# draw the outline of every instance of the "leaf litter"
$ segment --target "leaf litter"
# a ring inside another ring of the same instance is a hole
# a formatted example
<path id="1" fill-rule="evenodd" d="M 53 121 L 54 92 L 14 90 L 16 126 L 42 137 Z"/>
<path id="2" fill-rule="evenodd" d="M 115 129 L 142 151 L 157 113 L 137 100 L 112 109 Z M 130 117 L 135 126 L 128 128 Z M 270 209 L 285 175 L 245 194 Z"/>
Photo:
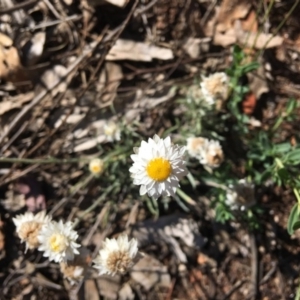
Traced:
<path id="1" fill-rule="evenodd" d="M 137 7 L 133 1 L 54 1 L 16 2 L 0 0 L 1 6 L 7 13 L 1 13 L 0 36 L 0 126 L 1 156 L 42 159 L 49 157 L 70 158 L 96 156 L 107 152 L 112 145 L 104 133 L 105 123 L 112 121 L 148 137 L 155 132 L 161 133 L 172 124 L 174 102 L 183 91 L 177 86 L 192 85 L 195 74 L 207 74 L 213 70 L 223 70 L 230 65 L 232 45 L 236 43 L 244 47 L 245 51 L 275 48 L 278 56 L 282 52 L 289 65 L 300 66 L 297 51 L 284 48 L 289 31 L 281 30 L 273 36 L 274 30 L 260 32 L 261 20 L 256 13 L 257 5 L 256 1 L 222 1 L 214 4 L 209 1 L 137 1 Z M 92 250 L 100 246 L 106 235 L 128 232 L 137 238 L 145 254 L 126 277 L 98 278 L 94 274 L 75 288 L 66 283 L 56 267 L 51 264 L 44 265 L 40 256 L 24 255 L 11 230 L 11 218 L 19 211 L 36 211 L 46 208 L 50 210 L 58 205 L 54 215 L 66 218 L 84 213 L 87 205 L 93 203 L 105 189 L 105 181 L 89 179 L 82 163 L 72 164 L 36 164 L 29 168 L 20 162 L 17 167 L 1 162 L 1 202 L 0 257 L 4 267 L 1 272 L 1 281 L 6 283 L 2 299 L 22 299 L 42 297 L 48 299 L 122 299 L 245 299 L 251 295 L 250 274 L 251 247 L 242 228 L 221 225 L 212 220 L 210 202 L 194 207 L 192 212 L 178 216 L 173 205 L 154 221 L 142 202 L 136 195 L 131 200 L 124 186 L 111 196 L 117 208 L 99 202 L 98 210 L 87 213 L 80 223 L 82 235 L 86 234 L 85 243 Z M 261 67 L 247 78 L 251 92 L 242 104 L 244 112 L 253 118 L 248 121 L 257 124 L 254 113 L 262 104 L 262 96 L 285 87 L 274 88 L 277 65 L 266 54 L 260 57 Z M 266 300 L 292 293 L 295 285 L 289 282 L 284 271 L 278 267 L 261 285 Z M 275 250 L 270 239 L 258 249 L 262 257 L 260 262 L 267 271 L 272 271 L 271 264 Z M 266 226 L 266 234 L 270 237 L 277 223 L 271 218 Z M 273 64 L 275 77 L 270 79 L 266 74 L 265 63 Z M 283 239 L 278 241 L 282 248 L 291 250 L 290 242 Z M 284 278 L 287 289 L 275 284 L 279 278 Z M 274 211 L 274 217 L 284 218 L 283 210 Z M 41 179 L 51 186 L 50 191 L 41 186 Z M 290 38 L 291 45 L 297 49 L 298 45 Z M 280 8 L 276 8 L 274 14 L 280 14 Z M 94 228 L 90 238 L 88 232 L 90 228 Z M 289 82 L 285 74 L 278 74 Z M 18 257 L 8 252 L 14 250 Z M 201 25 L 202 18 L 208 20 Z"/>

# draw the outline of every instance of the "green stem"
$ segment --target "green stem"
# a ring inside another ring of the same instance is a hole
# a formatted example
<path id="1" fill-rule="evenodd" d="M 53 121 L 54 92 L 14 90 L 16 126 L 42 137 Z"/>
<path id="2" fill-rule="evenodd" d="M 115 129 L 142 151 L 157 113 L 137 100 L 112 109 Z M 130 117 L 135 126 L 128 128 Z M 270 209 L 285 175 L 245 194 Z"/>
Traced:
<path id="1" fill-rule="evenodd" d="M 179 188 L 177 188 L 177 194 L 185 201 L 191 205 L 194 205 L 192 206 L 196 205 L 196 202 L 190 197 Z"/>
<path id="2" fill-rule="evenodd" d="M 157 200 L 150 198 L 147 197 L 145 198 L 146 204 L 150 212 L 157 218 L 159 215 L 159 213 L 157 203 L 154 202 Z"/>
<path id="3" fill-rule="evenodd" d="M 264 46 L 260 52 L 259 54 L 260 56 L 268 44 L 272 39 L 273 37 L 277 35 L 279 31 L 291 15 L 297 6 L 299 4 L 300 0 L 297 0 L 281 22 L 275 30 L 275 31 L 272 35 L 266 42 Z"/>
<path id="4" fill-rule="evenodd" d="M 41 159 L 20 158 L 0 158 L 0 163 L 3 162 L 19 163 L 32 164 L 42 164 L 61 163 L 77 163 L 81 161 L 87 161 L 90 159 L 83 158 L 65 159 L 58 159 L 50 157 L 49 158 Z"/>
<path id="5" fill-rule="evenodd" d="M 299 205 L 300 205 L 300 196 L 298 191 L 297 188 L 293 188 L 293 191 L 297 200 Z M 299 207 L 298 205 L 298 209 L 299 211 Z"/>

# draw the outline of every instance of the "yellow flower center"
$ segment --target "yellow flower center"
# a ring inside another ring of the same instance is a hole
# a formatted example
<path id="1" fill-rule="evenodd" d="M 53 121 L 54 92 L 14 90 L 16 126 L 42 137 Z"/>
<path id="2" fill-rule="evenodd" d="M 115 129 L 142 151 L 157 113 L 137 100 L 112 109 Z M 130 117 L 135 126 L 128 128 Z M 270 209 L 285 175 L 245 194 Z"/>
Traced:
<path id="1" fill-rule="evenodd" d="M 50 247 L 53 252 L 60 252 L 64 251 L 67 247 L 67 241 L 65 236 L 61 234 L 56 233 L 51 236 L 49 241 Z"/>
<path id="2" fill-rule="evenodd" d="M 172 171 L 172 169 L 171 165 L 169 161 L 162 158 L 157 158 L 150 160 L 146 168 L 147 173 L 150 178 L 156 181 L 163 181 L 167 179 L 170 175 Z"/>
<path id="3" fill-rule="evenodd" d="M 96 165 L 92 166 L 92 172 L 95 173 L 100 173 L 101 169 L 100 166 Z"/>
<path id="4" fill-rule="evenodd" d="M 113 125 L 109 125 L 111 126 L 107 126 L 104 131 L 105 135 L 107 136 L 111 136 L 111 137 L 115 134 L 116 130 L 116 127 Z"/>
<path id="5" fill-rule="evenodd" d="M 102 173 L 103 169 L 103 161 L 99 159 L 95 159 L 91 161 L 89 167 L 91 173 L 97 175 L 101 173 Z"/>

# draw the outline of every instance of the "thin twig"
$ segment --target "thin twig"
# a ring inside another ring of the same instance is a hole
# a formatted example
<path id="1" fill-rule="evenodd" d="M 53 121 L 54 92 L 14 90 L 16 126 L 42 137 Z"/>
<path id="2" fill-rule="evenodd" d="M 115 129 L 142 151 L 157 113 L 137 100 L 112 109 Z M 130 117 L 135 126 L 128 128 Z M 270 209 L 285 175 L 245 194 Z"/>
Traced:
<path id="1" fill-rule="evenodd" d="M 15 11 L 22 9 L 28 9 L 28 8 L 33 6 L 39 1 L 37 0 L 32 0 L 28 1 L 14 5 L 13 7 L 5 8 L 1 8 L 0 6 L 0 15 L 9 14 Z"/>
<path id="2" fill-rule="evenodd" d="M 252 232 L 250 232 L 249 235 L 250 239 L 251 255 L 251 280 L 253 288 L 253 294 L 251 294 L 251 298 L 253 299 L 257 299 L 259 290 L 258 287 L 258 252 L 255 234 Z"/>
<path id="3" fill-rule="evenodd" d="M 21 30 L 21 32 L 28 31 L 33 31 L 39 29 L 41 29 L 53 26 L 58 25 L 65 22 L 72 21 L 77 21 L 83 18 L 79 15 L 73 15 L 68 17 L 67 17 L 64 19 L 57 20 L 45 22 L 42 23 L 33 27 L 28 27 L 24 29 Z"/>

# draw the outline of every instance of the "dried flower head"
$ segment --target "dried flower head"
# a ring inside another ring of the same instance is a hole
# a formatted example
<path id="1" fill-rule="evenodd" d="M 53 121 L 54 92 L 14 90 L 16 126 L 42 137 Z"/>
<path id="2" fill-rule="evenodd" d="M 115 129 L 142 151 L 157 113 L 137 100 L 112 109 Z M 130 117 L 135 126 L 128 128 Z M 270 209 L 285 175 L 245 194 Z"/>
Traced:
<path id="1" fill-rule="evenodd" d="M 61 262 L 60 265 L 60 270 L 64 277 L 65 278 L 69 280 L 71 284 L 74 284 L 82 279 L 83 279 L 85 270 L 86 269 L 82 266 L 71 263 Z"/>
<path id="2" fill-rule="evenodd" d="M 220 73 L 215 73 L 207 77 L 203 78 L 203 79 L 200 85 L 204 99 L 207 103 L 207 104 L 211 105 L 215 104 L 218 100 L 223 102 L 223 101 L 227 100 L 229 92 L 229 79 L 227 75 L 223 72 L 218 72 Z"/>
<path id="3" fill-rule="evenodd" d="M 73 226 L 72 222 L 68 222 L 64 223 L 61 219 L 58 223 L 54 221 L 50 222 L 40 230 L 38 237 L 40 244 L 38 250 L 44 251 L 44 256 L 49 258 L 50 261 L 60 262 L 74 259 L 74 255 L 79 253 L 78 248 L 81 246 L 75 242 L 78 237 L 77 231 L 73 230 Z"/>
<path id="4" fill-rule="evenodd" d="M 230 186 L 228 191 L 227 191 L 225 203 L 233 210 L 238 210 L 236 209 L 244 210 L 254 205 L 256 202 L 254 190 L 254 186 L 253 184 L 248 182 L 244 179 L 240 179 L 242 180 L 239 180 L 238 184 Z"/>
<path id="5" fill-rule="evenodd" d="M 187 139 L 187 149 L 190 156 L 199 159 L 199 161 L 202 165 L 207 166 L 210 168 L 214 168 L 219 167 L 219 165 L 223 162 L 224 158 L 224 156 L 223 151 L 219 142 L 219 141 L 214 140 L 210 140 L 202 137 L 192 137 Z"/>
<path id="6" fill-rule="evenodd" d="M 170 137 L 162 139 L 155 135 L 153 139 L 149 138 L 148 142 L 142 141 L 140 148 L 134 148 L 135 155 L 131 155 L 132 160 L 134 161 L 133 166 L 128 170 L 132 173 L 132 177 L 135 185 L 141 185 L 140 190 L 141 195 L 148 193 L 149 196 L 156 199 L 161 195 L 167 195 L 165 196 L 175 195 L 176 190 L 182 177 L 186 175 L 187 171 L 184 158 L 185 148 L 178 145 L 172 145 Z"/>
<path id="7" fill-rule="evenodd" d="M 104 163 L 103 160 L 102 160 L 98 158 L 95 158 L 91 160 L 89 164 L 89 168 L 90 172 L 94 175 L 100 175 L 103 171 L 104 167 Z"/>
<path id="8" fill-rule="evenodd" d="M 132 238 L 129 242 L 127 235 L 121 235 L 116 239 L 106 239 L 103 244 L 103 249 L 100 250 L 98 255 L 93 262 L 94 262 L 94 268 L 98 269 L 100 275 L 105 274 L 109 274 L 114 275 L 118 273 L 123 275 L 127 270 L 133 266 L 134 260 L 138 253 L 137 240 Z"/>
<path id="9" fill-rule="evenodd" d="M 16 216 L 13 220 L 14 223 L 16 227 L 16 231 L 21 241 L 26 243 L 26 251 L 29 249 L 33 249 L 38 248 L 40 244 L 38 239 L 38 235 L 42 227 L 49 222 L 50 222 L 51 218 L 47 216 L 45 211 L 41 211 L 35 215 L 31 212 L 26 212 L 25 214 Z"/>
<path id="10" fill-rule="evenodd" d="M 121 138 L 121 132 L 119 127 L 115 122 L 111 121 L 108 121 L 104 126 L 104 133 L 107 141 L 111 142 L 115 141 L 119 141 Z"/>

